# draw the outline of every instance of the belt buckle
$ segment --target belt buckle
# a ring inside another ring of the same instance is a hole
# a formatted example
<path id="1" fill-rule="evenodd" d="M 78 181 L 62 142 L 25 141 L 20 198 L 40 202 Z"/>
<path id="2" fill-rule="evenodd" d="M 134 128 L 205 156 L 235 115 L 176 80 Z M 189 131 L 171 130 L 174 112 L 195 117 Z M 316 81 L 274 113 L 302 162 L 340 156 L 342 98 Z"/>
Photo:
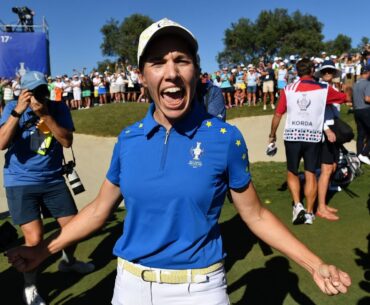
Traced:
<path id="1" fill-rule="evenodd" d="M 150 281 L 145 279 L 144 276 L 145 272 L 151 271 L 153 270 L 147 269 L 143 269 L 141 272 L 140 276 L 142 280 L 146 282 L 150 282 Z"/>
<path id="2" fill-rule="evenodd" d="M 153 282 L 162 283 L 161 278 L 161 272 L 162 271 L 158 270 L 145 269 L 141 271 L 141 275 L 140 276 L 143 281 L 148 282 Z M 154 273 L 155 277 L 155 279 L 150 279 L 146 280 L 144 277 L 145 277 L 145 272 L 150 272 Z"/>

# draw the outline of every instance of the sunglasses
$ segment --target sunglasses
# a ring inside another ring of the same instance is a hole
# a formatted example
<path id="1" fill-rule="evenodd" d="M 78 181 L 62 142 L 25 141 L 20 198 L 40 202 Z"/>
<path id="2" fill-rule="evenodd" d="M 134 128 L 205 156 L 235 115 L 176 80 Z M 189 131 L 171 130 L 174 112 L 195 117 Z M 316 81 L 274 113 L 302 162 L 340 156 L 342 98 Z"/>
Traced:
<path id="1" fill-rule="evenodd" d="M 325 75 L 326 74 L 334 74 L 336 71 L 332 69 L 323 69 L 321 72 L 321 74 Z"/>

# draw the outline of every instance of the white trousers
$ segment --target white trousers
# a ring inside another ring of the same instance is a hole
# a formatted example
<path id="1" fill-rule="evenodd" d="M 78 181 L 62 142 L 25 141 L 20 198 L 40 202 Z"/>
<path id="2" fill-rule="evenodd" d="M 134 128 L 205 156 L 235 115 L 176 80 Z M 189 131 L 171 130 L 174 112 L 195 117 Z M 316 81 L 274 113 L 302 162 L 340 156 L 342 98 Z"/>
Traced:
<path id="1" fill-rule="evenodd" d="M 118 266 L 112 302 L 112 305 L 230 305 L 226 289 L 226 275 L 223 267 L 207 275 L 208 279 L 207 281 L 200 283 L 171 284 L 151 282 L 147 282 L 136 276 L 130 273 Z"/>

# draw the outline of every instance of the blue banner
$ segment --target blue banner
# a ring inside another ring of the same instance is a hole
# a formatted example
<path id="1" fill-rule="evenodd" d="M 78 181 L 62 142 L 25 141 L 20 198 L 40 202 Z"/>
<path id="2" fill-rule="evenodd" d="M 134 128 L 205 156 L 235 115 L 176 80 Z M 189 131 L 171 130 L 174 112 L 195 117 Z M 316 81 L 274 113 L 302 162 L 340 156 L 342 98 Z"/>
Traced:
<path id="1" fill-rule="evenodd" d="M 2 32 L 0 35 L 0 77 L 13 78 L 18 74 L 22 76 L 27 70 L 34 70 L 42 72 L 50 76 L 49 41 L 45 32 Z"/>

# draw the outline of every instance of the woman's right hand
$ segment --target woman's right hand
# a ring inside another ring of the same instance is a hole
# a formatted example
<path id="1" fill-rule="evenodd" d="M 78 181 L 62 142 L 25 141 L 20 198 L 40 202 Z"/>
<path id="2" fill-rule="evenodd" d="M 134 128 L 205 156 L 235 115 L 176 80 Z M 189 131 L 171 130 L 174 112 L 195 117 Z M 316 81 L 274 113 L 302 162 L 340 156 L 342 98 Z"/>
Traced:
<path id="1" fill-rule="evenodd" d="M 6 256 L 8 257 L 8 262 L 15 268 L 20 272 L 28 272 L 33 270 L 47 257 L 42 252 L 42 248 L 37 246 L 31 247 L 24 246 L 20 246 L 11 249 L 6 252 Z"/>

